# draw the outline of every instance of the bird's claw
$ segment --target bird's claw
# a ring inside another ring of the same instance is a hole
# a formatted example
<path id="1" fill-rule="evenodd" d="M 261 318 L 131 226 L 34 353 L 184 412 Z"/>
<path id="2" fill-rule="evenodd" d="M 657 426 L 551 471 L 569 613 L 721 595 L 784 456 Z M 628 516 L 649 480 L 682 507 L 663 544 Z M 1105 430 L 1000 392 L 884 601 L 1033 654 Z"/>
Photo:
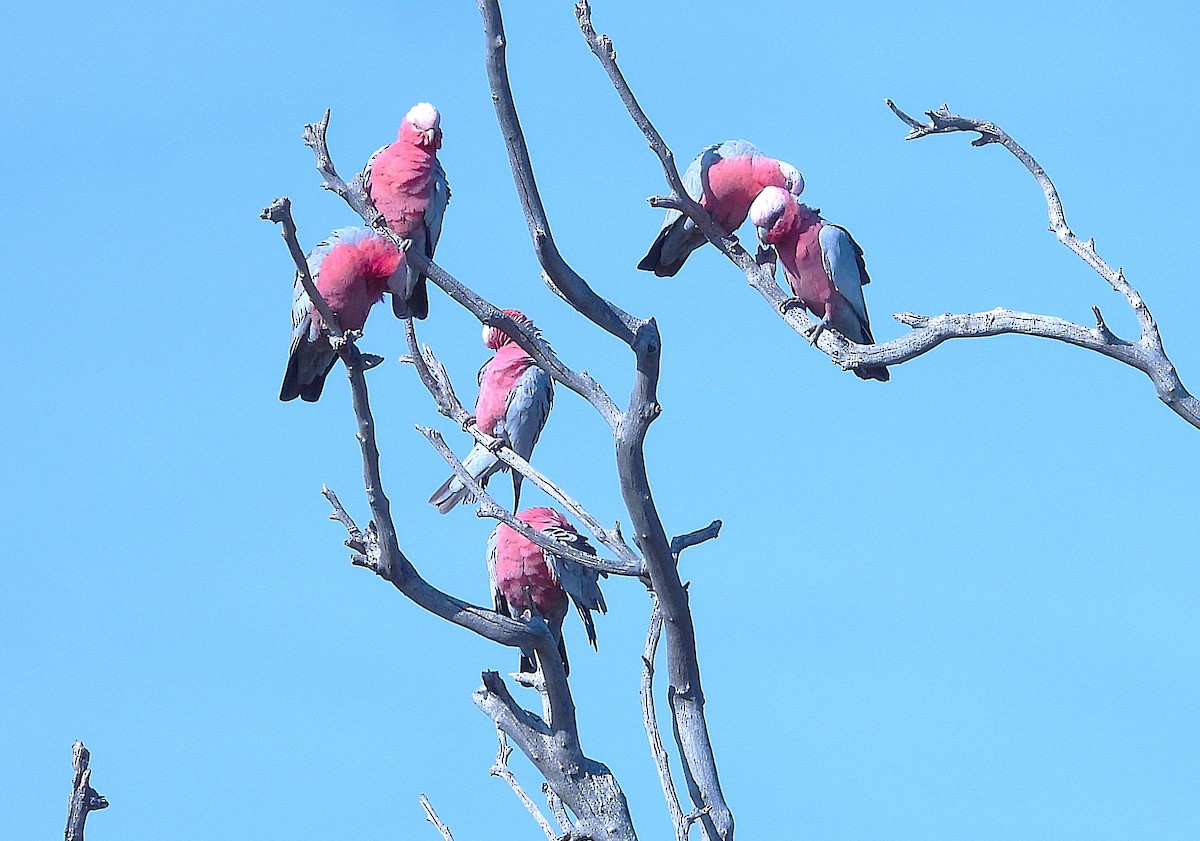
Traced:
<path id="1" fill-rule="evenodd" d="M 808 333 L 808 339 L 810 346 L 816 345 L 817 341 L 828 325 L 828 315 L 819 320 L 811 329 Z"/>
<path id="2" fill-rule="evenodd" d="M 803 302 L 799 297 L 793 296 L 780 301 L 776 306 L 781 315 L 785 315 L 793 309 L 804 308 Z"/>

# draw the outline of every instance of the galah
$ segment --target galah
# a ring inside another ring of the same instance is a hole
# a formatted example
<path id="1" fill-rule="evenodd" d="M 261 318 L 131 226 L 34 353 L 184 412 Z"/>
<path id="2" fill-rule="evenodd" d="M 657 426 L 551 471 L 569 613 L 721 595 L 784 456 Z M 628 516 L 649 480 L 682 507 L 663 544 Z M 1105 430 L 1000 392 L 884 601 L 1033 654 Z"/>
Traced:
<path id="1" fill-rule="evenodd" d="M 349 227 L 336 230 L 306 256 L 309 272 L 318 290 L 333 311 L 343 332 L 362 330 L 372 306 L 388 291 L 395 297 L 403 292 L 406 276 L 406 260 L 403 252 L 387 239 L 365 228 Z M 292 313 L 293 332 L 289 359 L 279 398 L 286 402 L 298 397 L 311 403 L 319 399 L 327 376 L 335 362 L 336 354 L 330 343 L 322 319 L 296 273 Z"/>
<path id="2" fill-rule="evenodd" d="M 385 217 L 388 227 L 398 235 L 411 240 L 411 247 L 432 260 L 440 234 L 444 212 L 451 196 L 444 171 L 435 154 L 442 144 L 439 112 L 430 103 L 422 102 L 413 106 L 405 116 L 396 141 L 378 150 L 370 159 L 362 175 L 368 193 L 378 211 Z M 425 275 L 410 264 L 404 294 L 393 296 L 393 310 L 398 317 L 426 318 L 429 306 Z"/>
<path id="3" fill-rule="evenodd" d="M 682 178 L 687 193 L 707 210 L 722 229 L 731 233 L 744 222 L 751 204 L 766 186 L 782 187 L 798 197 L 804 189 L 804 179 L 793 165 L 764 156 L 757 147 L 745 140 L 729 140 L 708 147 L 690 164 Z M 637 269 L 654 272 L 659 277 L 675 276 L 691 253 L 708 241 L 691 219 L 677 210 L 668 209 L 660 232 L 645 258 L 638 264 Z"/>
<path id="4" fill-rule="evenodd" d="M 529 459 L 545 424 L 553 402 L 553 380 L 519 345 L 498 328 L 484 326 L 483 343 L 496 352 L 478 371 L 479 392 L 475 408 L 475 420 L 480 430 L 505 442 L 524 459 Z M 463 462 L 465 468 L 483 487 L 496 472 L 508 469 L 492 450 L 477 442 Z M 473 501 L 472 493 L 455 474 L 434 492 L 429 501 L 443 514 L 448 513 L 457 503 Z M 536 334 L 537 329 L 529 318 L 518 310 L 504 310 L 505 314 Z M 523 475 L 513 471 L 514 511 L 518 506 Z"/>
<path id="5" fill-rule="evenodd" d="M 874 344 L 862 288 L 871 281 L 866 270 L 863 251 L 844 228 L 826 222 L 817 210 L 799 203 L 792 194 L 781 188 L 769 187 L 761 192 L 750 207 L 750 216 L 761 242 L 774 247 L 795 298 L 794 302 L 806 308 L 820 319 L 810 338 L 813 343 L 826 326 L 832 326 L 847 339 L 860 344 Z M 890 374 L 885 366 L 860 366 L 852 369 L 859 378 L 887 381 Z"/>
<path id="6" fill-rule="evenodd" d="M 541 616 L 546 622 L 557 644 L 565 672 L 569 673 L 569 664 L 562 632 L 563 621 L 568 611 L 568 600 L 573 602 L 584 624 L 589 643 L 596 649 L 596 633 L 591 611 L 607 612 L 606 604 L 598 583 L 599 571 L 545 550 L 503 522 L 492 534 L 488 542 L 487 557 L 495 611 L 520 619 L 526 612 Z M 557 541 L 594 557 L 596 551 L 557 510 L 540 507 L 519 512 L 517 519 Z M 531 673 L 536 671 L 535 658 L 528 652 L 522 652 L 519 671 Z"/>

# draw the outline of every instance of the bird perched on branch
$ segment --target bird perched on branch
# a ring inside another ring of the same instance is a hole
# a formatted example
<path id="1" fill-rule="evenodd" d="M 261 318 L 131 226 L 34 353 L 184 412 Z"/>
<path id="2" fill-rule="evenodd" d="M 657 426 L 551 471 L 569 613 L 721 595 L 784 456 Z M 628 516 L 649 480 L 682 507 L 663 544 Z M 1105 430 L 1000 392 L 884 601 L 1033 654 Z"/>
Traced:
<path id="1" fill-rule="evenodd" d="M 405 116 L 396 141 L 376 152 L 367 163 L 362 176 L 366 189 L 376 208 L 385 218 L 390 229 L 398 235 L 411 241 L 411 247 L 431 260 L 440 235 L 444 213 L 450 198 L 450 192 L 444 171 L 436 156 L 442 142 L 439 112 L 430 103 L 422 102 L 413 106 Z M 410 265 L 403 295 L 393 296 L 393 308 L 396 316 L 423 319 L 428 315 L 428 294 L 425 275 Z"/>
<path id="2" fill-rule="evenodd" d="M 795 299 L 789 303 L 805 307 L 820 319 L 809 340 L 815 343 L 821 331 L 830 325 L 849 340 L 861 344 L 874 344 L 862 288 L 869 281 L 862 250 L 845 229 L 825 221 L 817 210 L 800 203 L 787 190 L 769 186 L 761 192 L 750 207 L 750 216 L 762 243 L 774 246 Z M 889 372 L 885 366 L 859 366 L 852 369 L 861 379 L 889 380 Z"/>
<path id="3" fill-rule="evenodd" d="M 475 408 L 475 418 L 479 430 L 502 440 L 524 459 L 529 459 L 545 424 L 553 402 L 553 380 L 519 345 L 498 328 L 485 326 L 482 333 L 484 344 L 496 352 L 478 371 L 479 392 Z M 508 469 L 492 450 L 477 442 L 462 463 L 465 468 L 483 487 L 496 472 Z M 451 475 L 428 500 L 443 514 L 448 513 L 457 503 L 474 501 L 471 492 L 456 475 Z M 535 334 L 539 333 L 532 321 L 518 310 L 504 310 L 505 314 Z M 515 470 L 512 474 L 514 494 L 513 510 L 517 510 L 523 476 Z"/>
<path id="4" fill-rule="evenodd" d="M 724 231 L 731 233 L 745 221 L 750 205 L 766 186 L 782 187 L 798 197 L 804 189 L 804 179 L 794 166 L 765 156 L 752 144 L 744 140 L 730 140 L 706 148 L 689 166 L 681 178 L 686 192 L 709 212 Z M 668 209 L 660 232 L 645 258 L 638 264 L 637 269 L 654 272 L 659 277 L 674 276 L 692 252 L 706 243 L 707 239 L 691 219 L 678 210 Z"/>
<path id="5" fill-rule="evenodd" d="M 589 643 L 596 649 L 596 633 L 591 611 L 606 612 L 606 605 L 598 583 L 600 571 L 544 550 L 503 522 L 492 534 L 488 542 L 488 563 L 495 611 L 520 619 L 526 612 L 541 616 L 546 622 L 557 644 L 565 672 L 569 673 L 569 663 L 561 629 L 568 610 L 568 601 L 573 602 L 584 624 Z M 517 519 L 557 541 L 594 557 L 596 551 L 557 510 L 540 506 L 518 513 Z M 531 673 L 536 671 L 535 657 L 523 651 L 520 661 L 520 672 Z"/>
<path id="6" fill-rule="evenodd" d="M 361 330 L 372 307 L 387 290 L 395 297 L 403 293 L 407 274 L 405 255 L 389 240 L 365 228 L 348 227 L 336 230 L 307 255 L 309 273 L 321 295 L 333 311 L 343 332 Z M 299 397 L 308 402 L 319 400 L 327 376 L 335 362 L 336 353 L 331 345 L 322 319 L 296 273 L 292 314 L 293 332 L 289 358 L 279 400 L 289 401 Z"/>

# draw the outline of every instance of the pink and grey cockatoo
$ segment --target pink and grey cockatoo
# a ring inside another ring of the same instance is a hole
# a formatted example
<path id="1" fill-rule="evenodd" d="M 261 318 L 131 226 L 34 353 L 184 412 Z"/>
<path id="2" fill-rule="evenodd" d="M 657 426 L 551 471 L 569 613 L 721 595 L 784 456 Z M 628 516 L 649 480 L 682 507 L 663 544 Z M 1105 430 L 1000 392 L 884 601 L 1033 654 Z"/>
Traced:
<path id="1" fill-rule="evenodd" d="M 830 325 L 849 340 L 861 344 L 874 344 L 862 288 L 869 281 L 862 250 L 845 229 L 824 220 L 817 210 L 800 203 L 787 190 L 769 186 L 761 192 L 750 207 L 750 216 L 762 243 L 774 246 L 796 301 L 820 319 L 810 339 L 814 343 L 825 326 Z M 859 378 L 886 381 L 890 378 L 885 366 L 860 366 L 852 369 Z"/>
<path id="2" fill-rule="evenodd" d="M 363 173 L 366 190 L 376 208 L 385 218 L 390 229 L 400 236 L 411 240 L 411 247 L 432 260 L 441 231 L 443 216 L 450 198 L 450 192 L 444 171 L 435 154 L 442 144 L 439 112 L 430 103 L 422 102 L 413 106 L 405 116 L 396 141 L 376 152 L 369 161 Z M 403 295 L 393 295 L 393 308 L 396 316 L 423 319 L 428 315 L 428 294 L 425 275 L 410 265 Z"/>
<path id="3" fill-rule="evenodd" d="M 336 315 L 340 326 L 345 331 L 361 330 L 373 305 L 388 291 L 395 297 L 403 292 L 406 281 L 406 261 L 403 252 L 387 239 L 365 228 L 348 227 L 336 230 L 307 255 L 309 272 L 322 296 Z M 289 401 L 298 397 L 311 403 L 319 399 L 327 376 L 335 362 L 336 354 L 327 337 L 322 319 L 296 273 L 292 314 L 293 333 L 288 363 L 280 394 L 280 400 Z"/>
<path id="4" fill-rule="evenodd" d="M 568 611 L 568 600 L 573 602 L 584 624 L 589 642 L 596 649 L 596 633 L 591 611 L 607 612 L 606 604 L 598 583 L 599 571 L 547 551 L 502 522 L 488 540 L 487 557 L 495 611 L 520 619 L 525 612 L 539 615 L 545 620 L 557 643 L 564 669 L 569 674 L 569 664 L 562 632 L 563 621 Z M 590 555 L 596 554 L 593 548 L 558 511 L 540 506 L 517 514 L 519 520 L 559 542 Z M 519 671 L 529 673 L 537 671 L 532 653 L 522 652 Z"/>
<path id="5" fill-rule="evenodd" d="M 529 459 L 545 424 L 553 402 L 553 380 L 530 356 L 505 333 L 494 327 L 483 327 L 483 342 L 496 353 L 481 368 L 478 376 L 479 392 L 475 409 L 476 422 L 481 431 L 503 440 L 524 459 Z M 492 450 L 477 442 L 463 462 L 465 468 L 483 487 L 496 472 L 508 469 Z M 473 501 L 472 493 L 455 474 L 436 490 L 429 500 L 443 514 L 448 513 L 457 503 Z M 507 315 L 533 332 L 538 331 L 530 319 L 518 310 L 504 310 Z M 514 511 L 518 506 L 523 475 L 513 471 Z"/>
<path id="6" fill-rule="evenodd" d="M 798 197 L 804 189 L 803 177 L 793 165 L 764 156 L 753 144 L 743 140 L 729 140 L 705 149 L 689 166 L 681 178 L 688 194 L 708 211 L 723 230 L 733 232 L 744 222 L 751 204 L 766 186 L 782 187 Z M 691 219 L 677 210 L 668 209 L 660 232 L 645 258 L 636 267 L 641 270 L 651 271 L 660 277 L 674 276 L 692 252 L 708 241 Z"/>

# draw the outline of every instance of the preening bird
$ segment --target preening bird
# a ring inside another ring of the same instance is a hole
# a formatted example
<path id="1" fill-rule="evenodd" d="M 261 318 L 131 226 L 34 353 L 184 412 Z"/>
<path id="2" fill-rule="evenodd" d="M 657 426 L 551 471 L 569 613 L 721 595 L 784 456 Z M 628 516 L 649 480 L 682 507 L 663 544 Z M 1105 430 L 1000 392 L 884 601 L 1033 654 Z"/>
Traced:
<path id="1" fill-rule="evenodd" d="M 528 461 L 544 427 L 553 402 L 553 380 L 528 354 L 505 333 L 494 327 L 483 327 L 483 342 L 496 353 L 481 368 L 478 376 L 479 392 L 475 408 L 476 424 L 481 431 L 505 441 L 518 454 Z M 464 468 L 484 487 L 492 475 L 508 468 L 493 451 L 477 442 L 463 462 Z M 429 501 L 443 514 L 448 513 L 457 503 L 473 501 L 472 493 L 455 474 L 434 492 Z M 504 310 L 507 315 L 530 330 L 537 332 L 533 322 L 518 310 Z M 523 476 L 515 470 L 512 474 L 514 495 L 513 511 L 517 509 Z"/>
<path id="2" fill-rule="evenodd" d="M 336 230 L 307 255 L 309 272 L 317 288 L 336 316 L 343 331 L 362 330 L 371 307 L 388 291 L 395 297 L 403 293 L 407 269 L 404 253 L 388 240 L 365 228 L 349 227 Z M 286 402 L 298 397 L 309 402 L 319 400 L 327 376 L 335 362 L 336 354 L 330 343 L 322 320 L 296 273 L 292 314 L 293 331 L 289 359 L 279 398 Z"/>
<path id="3" fill-rule="evenodd" d="M 706 148 L 689 166 L 681 178 L 688 195 L 700 203 L 726 232 L 733 232 L 744 222 L 751 204 L 765 187 L 777 186 L 799 196 L 804 188 L 803 177 L 793 165 L 764 156 L 753 144 L 743 140 L 730 140 Z M 674 276 L 692 252 L 708 241 L 691 219 L 677 210 L 669 209 L 658 237 L 637 268 L 653 272 L 660 277 Z"/>
<path id="4" fill-rule="evenodd" d="M 825 221 L 817 210 L 800 203 L 787 190 L 769 186 L 759 194 L 750 208 L 750 216 L 762 243 L 774 246 L 796 300 L 820 319 L 810 339 L 813 343 L 826 326 L 831 326 L 848 339 L 859 344 L 874 344 L 862 288 L 869 281 L 862 250 L 845 229 Z M 859 378 L 887 381 L 890 374 L 885 366 L 860 366 L 852 369 Z"/>
<path id="5" fill-rule="evenodd" d="M 390 229 L 398 235 L 411 240 L 411 247 L 432 260 L 441 231 L 443 216 L 450 198 L 450 192 L 444 171 L 436 156 L 442 142 L 439 112 L 430 103 L 422 102 L 413 106 L 405 116 L 396 141 L 376 152 L 368 162 L 363 174 L 366 190 L 376 208 L 385 218 Z M 425 275 L 410 265 L 403 294 L 393 296 L 393 308 L 396 316 L 423 319 L 428 315 L 428 294 Z"/>
<path id="6" fill-rule="evenodd" d="M 488 540 L 488 563 L 495 611 L 520 619 L 525 611 L 543 617 L 556 641 L 564 669 L 569 675 L 569 664 L 561 628 L 568 609 L 568 600 L 573 602 L 584 624 L 589 643 L 596 649 L 597 643 L 592 611 L 606 612 L 606 604 L 598 583 L 599 571 L 548 552 L 502 522 Z M 519 520 L 564 544 L 591 555 L 596 554 L 594 549 L 559 512 L 550 508 L 540 507 L 526 510 L 516 515 Z M 520 661 L 520 672 L 532 673 L 536 671 L 536 662 L 531 652 L 523 652 Z"/>

